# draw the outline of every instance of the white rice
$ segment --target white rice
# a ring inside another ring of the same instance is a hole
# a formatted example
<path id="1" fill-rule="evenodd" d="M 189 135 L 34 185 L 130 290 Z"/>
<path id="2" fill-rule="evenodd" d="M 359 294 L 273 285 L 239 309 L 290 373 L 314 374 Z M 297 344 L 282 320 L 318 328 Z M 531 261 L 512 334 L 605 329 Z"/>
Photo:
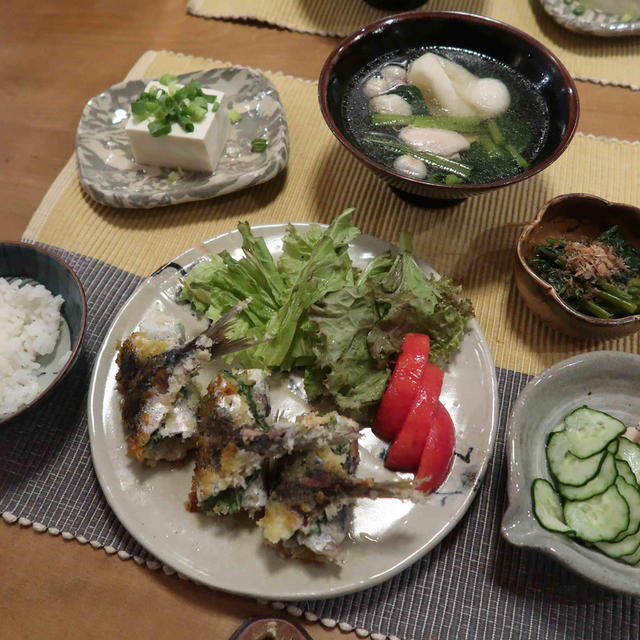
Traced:
<path id="1" fill-rule="evenodd" d="M 55 296 L 41 284 L 23 284 L 19 279 L 11 283 L 0 277 L 0 382 L 0 416 L 12 413 L 33 400 L 40 391 L 37 379 L 42 367 L 37 361 L 38 356 L 44 356 L 53 352 L 60 332 L 61 320 L 60 308 L 64 301 L 61 295 Z"/>

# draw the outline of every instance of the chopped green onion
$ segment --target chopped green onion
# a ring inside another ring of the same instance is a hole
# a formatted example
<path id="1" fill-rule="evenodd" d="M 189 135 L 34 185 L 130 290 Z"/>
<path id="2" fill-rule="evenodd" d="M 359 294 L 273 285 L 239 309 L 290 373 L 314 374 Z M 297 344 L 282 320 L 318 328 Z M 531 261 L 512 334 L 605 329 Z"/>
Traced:
<path id="1" fill-rule="evenodd" d="M 256 138 L 251 141 L 251 151 L 256 153 L 260 153 L 265 151 L 267 147 L 267 140 L 263 138 Z"/>
<path id="2" fill-rule="evenodd" d="M 194 131 L 194 125 L 192 121 L 187 117 L 183 115 L 178 115 L 177 120 L 178 123 L 182 128 L 185 132 L 190 133 Z"/>
<path id="3" fill-rule="evenodd" d="M 171 131 L 171 124 L 167 122 L 155 120 L 149 123 L 148 127 L 150 134 L 154 137 L 159 137 L 164 135 L 168 135 Z"/>
<path id="4" fill-rule="evenodd" d="M 210 96 L 204 93 L 200 83 L 193 79 L 185 86 L 181 87 L 176 83 L 177 77 L 170 74 L 164 74 L 159 82 L 167 87 L 166 91 L 158 86 L 154 86 L 147 92 L 143 91 L 137 99 L 132 103 L 131 110 L 135 121 L 139 122 L 149 119 L 148 129 L 152 136 L 157 137 L 170 134 L 173 122 L 177 123 L 185 132 L 190 133 L 194 131 L 194 124 L 202 121 L 208 113 L 209 104 L 211 104 L 211 111 L 215 112 L 219 106 L 216 96 Z"/>
<path id="5" fill-rule="evenodd" d="M 580 4 L 579 3 L 572 11 L 572 12 L 575 16 L 579 16 L 584 14 L 586 10 L 585 6 Z"/>
<path id="6" fill-rule="evenodd" d="M 147 105 L 146 101 L 142 100 L 138 100 L 133 102 L 131 106 L 133 116 L 136 121 L 142 121 L 148 117 L 148 112 Z"/>
<path id="7" fill-rule="evenodd" d="M 242 115 L 233 108 L 231 108 L 228 113 L 229 114 L 229 118 L 232 124 L 236 124 L 242 120 Z"/>
<path id="8" fill-rule="evenodd" d="M 172 171 L 168 174 L 168 180 L 173 183 L 175 183 L 179 178 L 178 172 Z"/>
<path id="9" fill-rule="evenodd" d="M 166 86 L 168 86 L 171 84 L 176 83 L 178 79 L 177 76 L 167 73 L 163 74 L 159 80 L 160 83 Z"/>
<path id="10" fill-rule="evenodd" d="M 203 96 L 197 96 L 192 100 L 192 104 L 193 104 L 205 110 L 205 112 L 207 108 L 209 103 L 208 103 L 207 99 Z M 215 96 L 211 96 L 214 97 L 215 99 Z"/>
<path id="11" fill-rule="evenodd" d="M 462 179 L 458 176 L 453 174 L 447 174 L 445 178 L 445 184 L 450 185 L 460 184 L 462 183 Z"/>
<path id="12" fill-rule="evenodd" d="M 187 114 L 191 117 L 194 122 L 201 122 L 205 117 L 207 112 L 205 108 L 198 106 L 195 102 L 187 107 Z"/>

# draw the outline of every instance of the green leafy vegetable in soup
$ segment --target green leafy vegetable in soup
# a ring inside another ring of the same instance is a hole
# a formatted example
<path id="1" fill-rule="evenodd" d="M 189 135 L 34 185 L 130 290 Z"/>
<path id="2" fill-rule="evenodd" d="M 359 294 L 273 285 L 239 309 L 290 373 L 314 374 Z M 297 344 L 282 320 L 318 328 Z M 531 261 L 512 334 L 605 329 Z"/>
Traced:
<path id="1" fill-rule="evenodd" d="M 444 360 L 462 343 L 466 320 L 472 316 L 471 304 L 447 278 L 436 279 L 425 274 L 412 256 L 407 238 L 403 239 L 398 255 L 383 253 L 361 268 L 354 267 L 348 252 L 349 243 L 361 233 L 352 223 L 352 210 L 346 210 L 325 229 L 313 224 L 304 234 L 290 224 L 284 238 L 282 255 L 276 262 L 262 238 L 255 237 L 247 223 L 239 223 L 238 228 L 242 236 L 244 257 L 238 260 L 223 252 L 196 265 L 185 279 L 181 297 L 214 321 L 239 301 L 251 296 L 253 302 L 234 320 L 229 337 L 249 336 L 262 343 L 235 355 L 240 366 L 282 371 L 303 370 L 307 395 L 312 400 L 328 396 L 343 411 L 355 414 L 377 405 L 384 391 L 389 373 L 406 332 L 423 332 L 431 335 L 433 359 Z"/>

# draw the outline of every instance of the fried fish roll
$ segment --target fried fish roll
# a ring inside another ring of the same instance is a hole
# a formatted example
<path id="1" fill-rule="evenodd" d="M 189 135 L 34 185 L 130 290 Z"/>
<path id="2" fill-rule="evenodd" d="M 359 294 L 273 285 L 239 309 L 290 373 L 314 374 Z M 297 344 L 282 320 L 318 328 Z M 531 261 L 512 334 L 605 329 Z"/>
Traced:
<path id="1" fill-rule="evenodd" d="M 201 403 L 198 415 L 198 443 L 195 468 L 188 505 L 188 509 L 218 515 L 228 515 L 244 509 L 252 515 L 266 506 L 265 471 L 275 461 L 295 450 L 307 450 L 311 447 L 331 443 L 337 446 L 347 447 L 358 437 L 359 427 L 357 423 L 334 414 L 320 416 L 314 413 L 304 414 L 291 421 L 271 421 L 267 385 L 263 373 L 257 369 L 242 372 L 223 372 L 211 383 Z"/>
<path id="2" fill-rule="evenodd" d="M 279 552 L 286 556 L 314 562 L 339 562 L 341 546 L 347 536 L 351 522 L 353 503 L 358 497 L 396 497 L 414 499 L 421 499 L 410 480 L 388 483 L 377 483 L 372 479 L 361 479 L 354 476 L 359 459 L 357 440 L 347 447 L 339 445 L 320 445 L 306 452 L 296 452 L 280 460 L 271 480 L 269 493 L 264 515 L 258 522 L 267 543 L 275 546 Z"/>
<path id="3" fill-rule="evenodd" d="M 196 412 L 200 397 L 193 379 L 202 364 L 212 358 L 248 346 L 244 341 L 225 339 L 224 334 L 231 317 L 246 305 L 239 305 L 204 332 L 189 342 L 185 342 L 182 328 L 163 315 L 157 314 L 144 323 L 140 331 L 135 332 L 118 344 L 116 361 L 118 368 L 116 378 L 118 390 L 122 396 L 121 413 L 130 455 L 140 461 L 153 465 L 159 460 L 173 461 L 183 458 L 196 444 L 197 425 Z"/>
<path id="4" fill-rule="evenodd" d="M 226 515 L 237 512 L 240 508 L 257 509 L 267 500 L 261 471 L 266 454 L 274 447 L 270 436 L 271 426 L 267 421 L 270 411 L 267 383 L 261 370 L 247 370 L 240 372 L 222 372 L 211 382 L 198 410 L 198 436 L 195 468 L 192 481 L 192 488 L 187 505 L 190 510 L 220 515 Z"/>

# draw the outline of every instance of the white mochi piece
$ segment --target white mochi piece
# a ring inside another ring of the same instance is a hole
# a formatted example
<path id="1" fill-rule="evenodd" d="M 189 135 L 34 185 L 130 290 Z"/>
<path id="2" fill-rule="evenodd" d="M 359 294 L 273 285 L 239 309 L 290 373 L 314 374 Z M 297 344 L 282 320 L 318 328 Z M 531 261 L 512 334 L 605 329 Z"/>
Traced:
<path id="1" fill-rule="evenodd" d="M 485 118 L 497 117 L 503 114 L 508 108 L 510 104 L 510 95 L 504 83 L 499 80 L 491 78 L 485 78 L 479 80 L 470 87 L 469 93 L 466 97 L 468 101 L 477 112 L 480 117 Z"/>
<path id="2" fill-rule="evenodd" d="M 427 53 L 412 62 L 408 72 L 408 81 L 419 88 L 431 113 L 435 115 L 468 116 L 478 116 L 485 119 L 502 115 L 510 105 L 509 91 L 503 82 L 495 78 L 479 78 L 459 64 L 432 53 Z"/>
<path id="3" fill-rule="evenodd" d="M 427 53 L 414 60 L 409 66 L 407 76 L 409 83 L 417 86 L 420 90 L 431 115 L 473 116 L 474 112 L 470 105 L 460 99 L 453 83 L 440 63 L 440 57 L 432 53 Z"/>

